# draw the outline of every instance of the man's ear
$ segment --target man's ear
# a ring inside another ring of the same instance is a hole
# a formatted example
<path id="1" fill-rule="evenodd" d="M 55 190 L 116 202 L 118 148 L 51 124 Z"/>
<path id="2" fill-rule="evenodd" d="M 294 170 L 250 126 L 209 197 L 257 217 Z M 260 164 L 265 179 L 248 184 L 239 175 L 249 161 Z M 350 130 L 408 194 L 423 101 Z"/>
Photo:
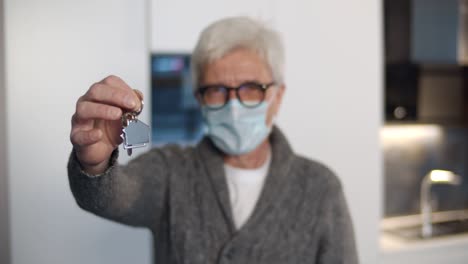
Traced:
<path id="1" fill-rule="evenodd" d="M 284 84 L 283 84 L 279 86 L 275 96 L 276 96 L 275 101 L 276 101 L 275 106 L 274 113 L 276 116 L 278 112 L 281 105 L 284 93 L 286 89 L 286 85 Z"/>

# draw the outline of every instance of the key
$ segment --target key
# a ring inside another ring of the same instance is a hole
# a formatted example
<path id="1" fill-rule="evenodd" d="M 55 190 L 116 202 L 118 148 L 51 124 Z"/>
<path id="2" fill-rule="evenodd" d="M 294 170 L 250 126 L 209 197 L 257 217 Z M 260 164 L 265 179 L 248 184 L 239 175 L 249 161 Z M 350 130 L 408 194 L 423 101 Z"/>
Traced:
<path id="1" fill-rule="evenodd" d="M 149 134 L 150 130 L 148 125 L 138 119 L 134 113 L 126 113 L 123 117 L 123 130 L 122 128 L 123 147 L 127 152 L 129 156 L 131 156 L 133 148 L 137 148 L 146 146 L 149 142 Z"/>
<path id="2" fill-rule="evenodd" d="M 136 112 L 127 112 L 123 114 L 122 119 L 122 123 L 123 127 L 121 136 L 123 140 L 123 147 L 127 152 L 128 155 L 131 156 L 133 148 L 144 147 L 149 143 L 150 137 L 150 130 L 148 125 L 138 119 L 138 116 L 141 112 L 143 108 L 144 104 L 141 93 L 137 92 L 138 96 L 140 97 L 141 103 L 141 108 Z"/>

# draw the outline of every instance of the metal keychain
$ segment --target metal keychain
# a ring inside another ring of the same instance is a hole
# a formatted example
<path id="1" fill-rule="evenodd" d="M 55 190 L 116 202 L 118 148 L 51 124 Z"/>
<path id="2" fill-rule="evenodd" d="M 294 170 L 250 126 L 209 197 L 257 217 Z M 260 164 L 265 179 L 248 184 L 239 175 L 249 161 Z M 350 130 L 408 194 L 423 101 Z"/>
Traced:
<path id="1" fill-rule="evenodd" d="M 141 107 L 138 111 L 126 112 L 122 116 L 122 132 L 121 136 L 123 140 L 123 147 L 127 152 L 128 155 L 131 156 L 133 148 L 137 148 L 146 146 L 149 142 L 150 137 L 149 134 L 150 130 L 148 125 L 138 119 L 138 116 L 142 111 L 144 104 L 143 100 L 140 97 L 141 103 Z"/>

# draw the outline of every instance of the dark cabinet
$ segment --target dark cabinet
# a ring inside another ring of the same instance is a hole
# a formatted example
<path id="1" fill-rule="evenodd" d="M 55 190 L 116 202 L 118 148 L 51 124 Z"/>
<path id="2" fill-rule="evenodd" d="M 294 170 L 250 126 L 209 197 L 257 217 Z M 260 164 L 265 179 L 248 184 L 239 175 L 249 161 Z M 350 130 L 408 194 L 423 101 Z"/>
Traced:
<path id="1" fill-rule="evenodd" d="M 409 61 L 416 63 L 429 64 L 449 64 L 468 65 L 468 0 L 384 0 L 384 9 L 385 41 L 386 45 L 385 54 L 385 58 L 388 63 L 395 63 Z"/>
<path id="2" fill-rule="evenodd" d="M 464 76 L 465 68 L 454 65 L 422 65 L 419 72 L 418 89 L 418 119 L 422 122 L 426 122 L 454 124 L 460 124 L 466 122 L 466 116 L 465 105 L 468 103 L 465 98 L 466 94 L 465 86 L 467 78 Z"/>
<path id="3" fill-rule="evenodd" d="M 468 62 L 466 58 L 467 54 L 465 54 L 467 45 L 466 38 L 468 34 L 468 26 L 466 18 L 467 14 L 465 10 L 468 8 L 468 0 L 412 0 L 411 25 L 411 47 L 412 61 L 426 63 L 462 64 Z"/>
<path id="4" fill-rule="evenodd" d="M 460 29 L 468 26 L 464 9 L 468 0 L 450 0 L 446 1 L 432 0 L 384 0 L 385 68 L 385 117 L 387 122 L 399 121 L 408 122 L 448 124 L 468 124 L 468 65 L 463 65 L 463 61 L 454 54 L 464 54 L 459 43 L 464 43 L 467 33 Z M 458 16 L 454 17 L 447 17 L 451 14 Z M 434 21 L 440 23 L 435 26 Z"/>
<path id="5" fill-rule="evenodd" d="M 387 121 L 396 120 L 416 121 L 418 116 L 417 110 L 418 92 L 417 86 L 418 88 L 419 69 L 416 64 L 402 63 L 400 64 L 390 64 L 386 66 L 385 81 L 385 113 Z"/>
<path id="6" fill-rule="evenodd" d="M 401 64 L 389 64 L 386 66 L 385 81 L 385 116 L 387 122 L 394 121 L 402 121 L 424 123 L 453 124 L 468 124 L 468 67 L 464 67 L 456 65 L 432 65 L 403 63 Z"/>

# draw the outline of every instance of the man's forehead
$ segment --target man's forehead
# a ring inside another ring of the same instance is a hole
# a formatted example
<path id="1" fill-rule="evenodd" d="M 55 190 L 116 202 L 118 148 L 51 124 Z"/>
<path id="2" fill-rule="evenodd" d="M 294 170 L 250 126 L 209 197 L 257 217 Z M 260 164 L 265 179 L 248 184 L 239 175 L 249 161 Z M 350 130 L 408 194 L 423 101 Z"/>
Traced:
<path id="1" fill-rule="evenodd" d="M 250 52 L 237 51 L 227 54 L 227 55 L 208 64 L 204 69 L 203 82 L 208 83 L 221 83 L 229 85 L 238 85 L 246 81 L 271 82 L 271 74 L 269 68 L 266 64 L 257 54 Z"/>

